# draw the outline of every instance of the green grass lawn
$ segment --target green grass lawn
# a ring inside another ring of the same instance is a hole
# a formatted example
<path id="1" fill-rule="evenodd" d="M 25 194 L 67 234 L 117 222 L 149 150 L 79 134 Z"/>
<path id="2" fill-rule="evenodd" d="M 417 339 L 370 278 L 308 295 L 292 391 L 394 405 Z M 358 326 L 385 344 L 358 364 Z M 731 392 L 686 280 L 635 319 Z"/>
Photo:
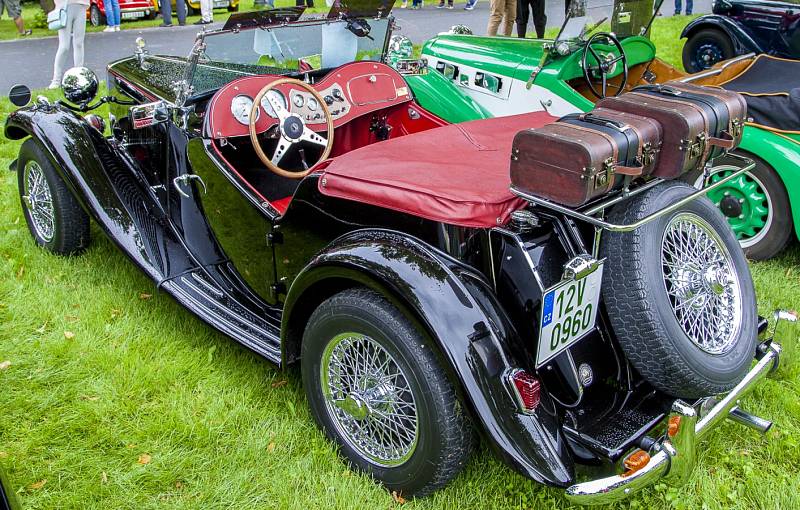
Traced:
<path id="1" fill-rule="evenodd" d="M 15 173 L 6 171 L 20 144 L 0 138 L 0 387 L 0 460 L 25 508 L 189 508 L 354 508 L 394 508 L 399 506 L 388 493 L 365 476 L 350 472 L 311 421 L 297 370 L 280 371 L 199 321 L 152 285 L 94 226 L 92 247 L 80 257 L 59 258 L 34 247 L 20 210 Z M 679 489 L 659 485 L 618 508 L 651 509 L 800 509 L 800 362 L 793 356 L 800 328 L 786 328 L 780 338 L 789 351 L 780 370 L 742 404 L 746 409 L 777 422 L 767 439 L 737 425 L 725 423 L 699 450 L 699 466 L 689 484 Z M 490 508 L 557 509 L 569 507 L 557 490 L 543 487 L 514 474 L 482 446 L 452 485 L 426 499 L 404 503 L 403 508 L 434 509 Z M 777 260 L 752 265 L 762 314 L 780 306 L 797 308 L 800 303 L 800 250 L 796 243 Z M 4 119 L 12 107 L 6 99 L 0 100 L 0 118 Z"/>

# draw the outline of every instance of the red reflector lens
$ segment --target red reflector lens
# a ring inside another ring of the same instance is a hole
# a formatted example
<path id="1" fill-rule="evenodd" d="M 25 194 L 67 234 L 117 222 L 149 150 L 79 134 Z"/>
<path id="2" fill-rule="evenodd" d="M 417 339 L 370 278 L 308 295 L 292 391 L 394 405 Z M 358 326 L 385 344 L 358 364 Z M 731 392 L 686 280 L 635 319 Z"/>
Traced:
<path id="1" fill-rule="evenodd" d="M 517 397 L 518 401 L 524 412 L 533 412 L 539 404 L 540 400 L 540 383 L 535 377 L 522 370 L 516 370 L 510 374 L 510 380 Z"/>

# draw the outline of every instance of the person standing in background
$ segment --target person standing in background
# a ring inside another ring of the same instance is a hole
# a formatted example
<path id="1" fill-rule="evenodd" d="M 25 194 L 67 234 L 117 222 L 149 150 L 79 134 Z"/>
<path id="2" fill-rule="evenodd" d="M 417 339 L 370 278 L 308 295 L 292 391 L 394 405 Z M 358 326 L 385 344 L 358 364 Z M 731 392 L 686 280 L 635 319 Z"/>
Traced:
<path id="1" fill-rule="evenodd" d="M 502 32 L 506 37 L 511 36 L 513 25 L 516 19 L 516 14 L 517 0 L 490 0 L 490 12 L 487 32 L 489 36 L 496 36 L 499 28 L 502 22 L 503 28 Z"/>
<path id="2" fill-rule="evenodd" d="M 565 15 L 569 15 L 570 11 L 571 4 L 571 0 L 565 0 Z"/>
<path id="3" fill-rule="evenodd" d="M 313 8 L 314 6 L 314 1 L 312 0 L 296 0 L 296 6 L 301 6 L 305 5 L 309 8 Z"/>
<path id="4" fill-rule="evenodd" d="M 682 4 L 681 0 L 675 0 L 674 4 L 675 8 L 674 15 L 680 15 L 682 8 Z M 686 10 L 685 15 L 691 15 L 693 10 L 693 0 L 686 0 Z"/>
<path id="5" fill-rule="evenodd" d="M 161 0 L 161 10 L 163 21 L 159 26 L 162 27 L 169 27 L 173 26 L 172 21 L 172 9 L 171 0 Z M 183 27 L 186 23 L 186 7 L 185 0 L 176 0 L 176 8 L 179 25 Z"/>
<path id="6" fill-rule="evenodd" d="M 59 87 L 65 70 L 67 57 L 71 40 L 73 52 L 73 65 L 77 67 L 84 65 L 84 42 L 86 22 L 86 11 L 89 6 L 89 0 L 56 0 L 55 5 L 56 9 L 64 8 L 66 12 L 66 26 L 58 31 L 58 48 L 55 56 L 53 77 L 48 89 L 55 89 Z"/>
<path id="7" fill-rule="evenodd" d="M 545 0 L 518 0 L 516 21 L 517 27 L 517 36 L 525 39 L 530 12 L 533 18 L 533 23 L 538 39 L 542 39 L 544 36 L 547 20 L 545 12 Z"/>
<path id="8" fill-rule="evenodd" d="M 24 22 L 21 14 L 22 12 L 20 4 L 20 0 L 0 0 L 0 16 L 2 16 L 4 9 L 8 15 L 14 22 L 17 27 L 18 35 L 24 37 L 32 34 L 32 30 L 24 28 Z"/>
<path id="9" fill-rule="evenodd" d="M 120 10 L 119 0 L 104 0 L 104 5 L 105 7 L 107 27 L 102 32 L 114 32 L 120 30 L 121 15 Z"/>
<path id="10" fill-rule="evenodd" d="M 200 0 L 201 19 L 193 23 L 196 25 L 204 25 L 209 24 L 213 22 L 213 0 Z"/>

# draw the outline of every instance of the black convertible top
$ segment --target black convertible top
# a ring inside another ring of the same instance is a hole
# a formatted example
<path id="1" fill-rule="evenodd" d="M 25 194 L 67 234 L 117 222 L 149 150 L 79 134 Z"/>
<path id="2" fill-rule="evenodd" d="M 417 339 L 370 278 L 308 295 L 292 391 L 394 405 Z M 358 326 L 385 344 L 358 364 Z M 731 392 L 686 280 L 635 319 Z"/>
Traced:
<path id="1" fill-rule="evenodd" d="M 743 94 L 748 104 L 748 115 L 754 123 L 776 130 L 790 132 L 800 132 L 800 61 L 782 59 L 766 55 L 759 55 L 752 64 L 736 77 L 722 84 L 723 88 Z"/>

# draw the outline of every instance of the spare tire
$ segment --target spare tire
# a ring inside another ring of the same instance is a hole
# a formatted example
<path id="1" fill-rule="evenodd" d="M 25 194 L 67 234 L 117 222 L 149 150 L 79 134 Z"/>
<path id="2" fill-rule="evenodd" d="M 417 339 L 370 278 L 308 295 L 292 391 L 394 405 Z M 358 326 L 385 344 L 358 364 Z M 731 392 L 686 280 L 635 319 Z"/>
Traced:
<path id="1" fill-rule="evenodd" d="M 606 259 L 602 293 L 611 325 L 621 347 L 629 361 L 647 381 L 657 388 L 675 397 L 698 398 L 730 390 L 744 377 L 754 357 L 757 337 L 757 315 L 754 286 L 745 257 L 725 218 L 709 199 L 701 197 L 672 213 L 652 221 L 629 233 L 604 233 L 600 252 Z M 614 207 L 608 219 L 614 223 L 632 223 L 697 191 L 684 183 L 666 182 Z"/>

